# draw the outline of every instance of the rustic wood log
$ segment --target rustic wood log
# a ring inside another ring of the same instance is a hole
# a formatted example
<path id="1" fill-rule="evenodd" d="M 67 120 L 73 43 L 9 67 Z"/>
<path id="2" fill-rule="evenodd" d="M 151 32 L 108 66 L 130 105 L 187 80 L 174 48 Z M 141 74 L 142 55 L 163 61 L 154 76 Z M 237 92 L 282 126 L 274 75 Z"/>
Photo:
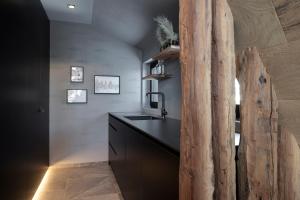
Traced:
<path id="1" fill-rule="evenodd" d="M 278 199 L 278 147 L 279 123 L 279 105 L 278 100 L 274 87 L 273 83 L 272 85 L 271 92 L 272 97 L 271 106 L 272 104 L 271 121 L 271 134 L 272 144 L 273 150 L 272 148 L 273 160 L 273 199 L 276 200 Z"/>
<path id="2" fill-rule="evenodd" d="M 180 179 L 179 192 L 180 200 L 209 200 L 213 199 L 214 184 L 214 175 L 212 152 L 212 137 L 211 106 L 211 42 L 212 20 L 211 0 L 180 0 L 180 33 L 181 49 L 180 53 L 181 63 L 182 95 L 182 110 L 181 129 L 180 152 Z"/>
<path id="3" fill-rule="evenodd" d="M 279 174 L 278 181 L 279 189 L 278 187 L 279 195 L 279 200 L 296 200 L 300 199 L 300 150 L 297 141 L 294 136 L 294 135 L 289 132 L 286 128 L 281 128 L 279 132 L 279 137 L 278 160 L 278 168 Z"/>
<path id="4" fill-rule="evenodd" d="M 248 48 L 239 55 L 237 65 L 240 70 L 239 74 L 239 78 L 241 93 L 241 140 L 239 150 L 239 199 L 244 200 L 251 200 L 255 199 L 262 200 L 277 200 L 277 151 L 273 150 L 277 147 L 277 107 L 277 100 L 276 100 L 270 77 L 267 73 L 256 48 Z"/>
<path id="5" fill-rule="evenodd" d="M 214 199 L 219 200 L 232 200 L 236 199 L 236 187 L 235 164 L 235 101 L 235 85 L 236 69 L 235 60 L 234 37 L 234 30 L 233 19 L 231 11 L 226 0 L 212 0 L 212 12 L 213 10 L 212 19 L 212 67 L 212 117 L 213 149 L 215 185 Z"/>

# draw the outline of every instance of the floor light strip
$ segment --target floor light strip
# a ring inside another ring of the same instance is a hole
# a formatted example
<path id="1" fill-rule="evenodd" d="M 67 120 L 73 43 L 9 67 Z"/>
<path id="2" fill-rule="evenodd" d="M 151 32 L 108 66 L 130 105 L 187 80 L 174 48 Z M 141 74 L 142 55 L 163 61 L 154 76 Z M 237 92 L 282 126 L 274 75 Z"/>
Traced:
<path id="1" fill-rule="evenodd" d="M 44 176 L 35 194 L 32 199 L 33 200 L 39 200 L 40 198 L 40 196 L 44 189 L 46 184 L 49 177 L 50 169 L 50 167 L 49 167 Z"/>

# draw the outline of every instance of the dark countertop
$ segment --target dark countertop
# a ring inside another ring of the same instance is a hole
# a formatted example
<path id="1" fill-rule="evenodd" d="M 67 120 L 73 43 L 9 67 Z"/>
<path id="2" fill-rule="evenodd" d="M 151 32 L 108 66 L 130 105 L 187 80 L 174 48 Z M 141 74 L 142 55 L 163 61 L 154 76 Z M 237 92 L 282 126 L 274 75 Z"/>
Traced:
<path id="1" fill-rule="evenodd" d="M 173 119 L 169 118 L 167 118 L 164 120 L 130 120 L 124 117 L 125 116 L 142 115 L 149 115 L 151 114 L 139 113 L 109 113 L 109 115 L 125 123 L 131 127 L 139 131 L 149 137 L 155 140 L 168 148 L 172 150 L 177 154 L 179 155 L 180 149 L 180 120 Z"/>

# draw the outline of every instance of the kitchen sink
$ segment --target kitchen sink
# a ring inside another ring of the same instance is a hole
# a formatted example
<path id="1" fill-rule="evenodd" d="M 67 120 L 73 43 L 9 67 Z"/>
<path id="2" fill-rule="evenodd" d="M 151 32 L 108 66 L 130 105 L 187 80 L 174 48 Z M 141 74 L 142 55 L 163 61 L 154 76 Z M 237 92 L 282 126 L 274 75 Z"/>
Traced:
<path id="1" fill-rule="evenodd" d="M 141 115 L 137 116 L 123 116 L 126 118 L 130 120 L 160 120 L 163 118 L 156 117 L 145 115 Z"/>

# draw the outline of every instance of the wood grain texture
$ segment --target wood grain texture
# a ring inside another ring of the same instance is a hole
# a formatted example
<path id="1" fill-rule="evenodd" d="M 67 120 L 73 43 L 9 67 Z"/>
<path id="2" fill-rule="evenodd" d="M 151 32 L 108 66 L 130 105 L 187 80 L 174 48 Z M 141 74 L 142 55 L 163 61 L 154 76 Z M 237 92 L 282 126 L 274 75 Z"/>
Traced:
<path id="1" fill-rule="evenodd" d="M 278 146 L 279 118 L 279 104 L 277 96 L 275 89 L 273 85 L 273 81 L 271 81 L 271 103 L 271 113 L 270 117 L 271 137 L 271 148 L 272 154 L 271 163 L 273 166 L 271 174 L 273 172 L 271 179 L 273 186 L 272 184 L 273 194 L 273 198 L 274 200 L 278 199 Z"/>
<path id="2" fill-rule="evenodd" d="M 239 52 L 250 46 L 255 46 L 260 49 L 275 46 L 286 43 L 286 39 L 272 2 L 271 0 L 229 0 L 228 2 L 231 8 L 234 18 L 235 30 L 236 52 Z"/>
<path id="3" fill-rule="evenodd" d="M 300 100 L 280 100 L 279 103 L 279 110 L 280 116 L 279 120 L 280 124 L 281 125 L 295 136 L 295 137 L 299 144 L 300 142 L 300 115 L 299 117 L 300 109 Z"/>
<path id="4" fill-rule="evenodd" d="M 300 2 L 295 0 L 273 0 L 276 11 L 277 14 L 283 29 L 285 33 L 286 37 L 289 42 L 299 40 L 300 38 L 300 15 L 298 14 L 300 10 Z"/>
<path id="5" fill-rule="evenodd" d="M 239 198 L 244 200 L 261 199 L 277 199 L 277 162 L 277 152 L 273 152 L 277 147 L 277 142 L 276 137 L 277 133 L 277 102 L 270 77 L 267 72 L 261 60 L 257 48 L 249 48 L 238 56 L 238 60 L 239 70 L 240 68 L 239 78 L 241 93 L 241 140 L 239 150 Z"/>
<path id="6" fill-rule="evenodd" d="M 279 146 L 278 150 L 279 168 L 279 177 L 278 181 L 279 187 L 279 200 L 296 200 L 300 199 L 300 189 L 299 191 L 300 185 L 300 150 L 297 142 L 293 134 L 292 134 L 285 128 L 281 128 L 279 132 Z"/>
<path id="7" fill-rule="evenodd" d="M 300 40 L 292 42 L 286 45 L 282 45 L 272 48 L 268 48 L 261 50 L 262 56 L 263 61 L 271 75 L 275 85 L 277 94 L 279 100 L 295 100 L 300 99 L 300 78 L 299 80 L 300 74 Z"/>
<path id="8" fill-rule="evenodd" d="M 180 181 L 179 192 L 180 200 L 209 200 L 213 199 L 214 185 L 213 186 L 214 174 L 212 152 L 212 142 L 211 99 L 211 42 L 212 20 L 212 4 L 211 0 L 180 0 L 180 33 L 181 49 L 180 53 L 181 63 L 182 95 L 181 139 L 180 142 Z"/>
<path id="9" fill-rule="evenodd" d="M 236 178 L 235 173 L 235 145 L 234 141 L 235 125 L 235 73 L 236 69 L 235 64 L 234 34 L 233 19 L 231 11 L 226 0 L 213 0 L 213 9 L 212 54 L 212 115 L 213 149 L 215 180 L 215 188 L 214 199 L 220 200 L 221 199 L 232 200 L 236 199 L 236 186 L 235 182 Z"/>
<path id="10" fill-rule="evenodd" d="M 239 52 L 249 46 L 256 46 L 262 54 L 262 59 L 272 78 L 276 91 L 279 100 L 300 100 L 300 46 L 300 29 L 299 0 L 228 0 L 234 16 L 235 26 L 236 52 Z M 284 115 L 281 113 L 285 112 L 284 116 L 288 119 L 284 121 L 284 125 L 295 135 L 300 144 L 300 127 L 299 123 L 293 123 L 299 119 L 300 119 L 300 115 L 293 119 L 290 118 L 290 113 L 286 112 L 281 107 L 279 114 Z M 291 105 L 287 105 L 289 108 Z"/>
<path id="11" fill-rule="evenodd" d="M 264 63 L 267 67 L 272 77 L 273 82 L 275 86 L 278 97 L 280 101 L 279 105 L 280 124 L 287 128 L 293 134 L 294 134 L 299 144 L 300 144 L 300 83 L 300 44 L 300 40 L 296 41 L 290 42 L 286 45 L 282 45 L 275 47 L 264 49 L 261 51 L 262 58 Z"/>
<path id="12" fill-rule="evenodd" d="M 152 57 L 154 58 L 151 59 L 156 60 L 170 60 L 168 59 L 172 60 L 177 59 L 179 58 L 180 48 L 179 46 L 173 46 L 173 45 L 165 49 L 158 54 Z"/>

